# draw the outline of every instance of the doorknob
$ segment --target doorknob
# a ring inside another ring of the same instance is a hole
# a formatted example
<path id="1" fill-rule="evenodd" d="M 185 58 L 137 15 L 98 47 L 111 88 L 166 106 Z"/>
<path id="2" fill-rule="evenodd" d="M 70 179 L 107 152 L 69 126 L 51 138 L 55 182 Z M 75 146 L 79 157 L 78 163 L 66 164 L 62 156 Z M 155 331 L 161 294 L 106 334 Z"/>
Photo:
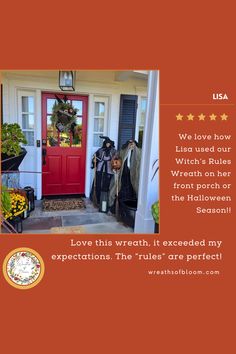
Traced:
<path id="1" fill-rule="evenodd" d="M 43 148 L 42 151 L 43 161 L 43 165 L 46 165 L 46 156 L 47 152 L 46 148 Z"/>

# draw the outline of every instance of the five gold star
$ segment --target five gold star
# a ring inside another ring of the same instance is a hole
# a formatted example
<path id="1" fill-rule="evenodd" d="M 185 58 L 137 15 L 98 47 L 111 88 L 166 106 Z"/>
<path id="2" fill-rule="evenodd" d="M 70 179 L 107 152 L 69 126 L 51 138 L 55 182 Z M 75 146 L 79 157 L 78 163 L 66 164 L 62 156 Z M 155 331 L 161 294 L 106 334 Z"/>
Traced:
<path id="1" fill-rule="evenodd" d="M 176 115 L 177 120 L 181 120 L 182 122 L 183 115 L 182 115 L 179 113 L 180 114 Z"/>
<path id="2" fill-rule="evenodd" d="M 210 120 L 216 120 L 217 115 L 216 117 L 216 115 L 212 113 L 209 117 L 210 117 Z"/>
<path id="3" fill-rule="evenodd" d="M 223 122 L 223 120 L 227 120 L 228 117 L 225 113 L 220 116 L 222 120 Z"/>
<path id="4" fill-rule="evenodd" d="M 188 121 L 193 121 L 195 116 L 191 113 L 187 115 L 184 117 L 185 116 L 179 113 L 180 114 L 176 115 L 176 120 L 180 121 L 187 120 L 183 118 L 187 118 Z M 224 113 L 223 114 L 218 116 L 219 117 L 220 117 L 222 121 L 227 121 L 228 117 L 229 116 Z M 216 121 L 217 119 L 217 114 L 216 116 L 213 112 L 210 116 L 209 114 L 210 121 Z M 198 114 L 199 121 L 205 121 L 206 115 L 205 116 L 202 112 L 199 116 Z"/>
<path id="5" fill-rule="evenodd" d="M 202 113 L 198 116 L 199 118 L 199 122 L 200 120 L 203 121 L 205 120 L 205 115 Z"/>
<path id="6" fill-rule="evenodd" d="M 193 115 L 190 113 L 191 114 L 187 115 L 188 120 L 189 120 L 193 121 L 194 115 Z"/>

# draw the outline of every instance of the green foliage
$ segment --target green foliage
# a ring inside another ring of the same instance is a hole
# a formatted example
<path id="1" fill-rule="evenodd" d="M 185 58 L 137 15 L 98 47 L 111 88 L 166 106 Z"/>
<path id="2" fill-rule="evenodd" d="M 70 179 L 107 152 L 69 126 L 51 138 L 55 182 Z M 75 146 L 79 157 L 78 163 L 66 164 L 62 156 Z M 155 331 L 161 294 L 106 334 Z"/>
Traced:
<path id="1" fill-rule="evenodd" d="M 27 144 L 27 141 L 18 123 L 11 124 L 5 123 L 2 125 L 1 134 L 1 152 L 6 154 L 9 156 L 14 155 L 12 156 L 17 156 L 20 154 L 21 150 L 21 145 L 19 144 Z"/>
<path id="2" fill-rule="evenodd" d="M 2 185 L 1 190 L 1 211 L 5 213 L 10 212 L 11 208 L 11 199 L 10 194 L 7 189 L 8 188 Z"/>
<path id="3" fill-rule="evenodd" d="M 151 208 L 153 218 L 155 222 L 155 223 L 159 224 L 159 201 L 158 201 L 154 203 Z"/>

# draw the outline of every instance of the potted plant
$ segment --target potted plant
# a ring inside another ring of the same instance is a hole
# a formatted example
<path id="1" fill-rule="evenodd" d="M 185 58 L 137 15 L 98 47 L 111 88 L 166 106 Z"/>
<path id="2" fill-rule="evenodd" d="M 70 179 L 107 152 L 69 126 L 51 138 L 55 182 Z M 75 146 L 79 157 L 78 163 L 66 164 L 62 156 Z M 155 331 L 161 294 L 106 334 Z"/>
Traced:
<path id="1" fill-rule="evenodd" d="M 22 225 L 22 219 L 25 218 L 25 213 L 27 213 L 28 207 L 28 202 L 25 191 L 10 189 L 2 185 L 1 194 L 1 207 L 3 219 L 2 222 L 3 227 L 5 227 L 8 232 L 12 233 L 12 229 L 16 233 L 22 233 L 23 228 Z"/>
<path id="2" fill-rule="evenodd" d="M 27 153 L 26 149 L 21 146 L 21 144 L 27 144 L 27 141 L 18 123 L 12 123 L 14 124 L 3 123 L 1 131 L 1 157 L 2 163 L 1 167 L 2 171 L 14 170 L 18 170 L 20 164 Z"/>
<path id="3" fill-rule="evenodd" d="M 155 233 L 159 233 L 159 201 L 158 201 L 154 203 L 151 208 L 153 218 L 155 222 Z"/>
<path id="4" fill-rule="evenodd" d="M 26 193 L 22 191 L 18 190 L 11 189 L 7 189 L 3 185 L 2 194 L 2 209 L 5 219 L 9 219 L 10 223 L 16 216 L 23 214 L 22 213 L 28 209 L 28 201 L 26 197 Z"/>

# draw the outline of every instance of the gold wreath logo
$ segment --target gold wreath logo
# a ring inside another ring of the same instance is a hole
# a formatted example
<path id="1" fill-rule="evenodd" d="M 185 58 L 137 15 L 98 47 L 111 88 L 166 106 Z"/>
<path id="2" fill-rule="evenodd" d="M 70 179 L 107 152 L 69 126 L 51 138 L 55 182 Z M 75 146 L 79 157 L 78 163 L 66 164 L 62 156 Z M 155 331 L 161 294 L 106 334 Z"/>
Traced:
<path id="1" fill-rule="evenodd" d="M 43 259 L 35 250 L 28 248 L 23 247 L 15 249 L 8 253 L 4 260 L 3 265 L 3 274 L 7 282 L 12 286 L 18 289 L 22 289 L 23 290 L 32 288 L 38 284 L 42 279 L 44 275 L 45 268 Z"/>

